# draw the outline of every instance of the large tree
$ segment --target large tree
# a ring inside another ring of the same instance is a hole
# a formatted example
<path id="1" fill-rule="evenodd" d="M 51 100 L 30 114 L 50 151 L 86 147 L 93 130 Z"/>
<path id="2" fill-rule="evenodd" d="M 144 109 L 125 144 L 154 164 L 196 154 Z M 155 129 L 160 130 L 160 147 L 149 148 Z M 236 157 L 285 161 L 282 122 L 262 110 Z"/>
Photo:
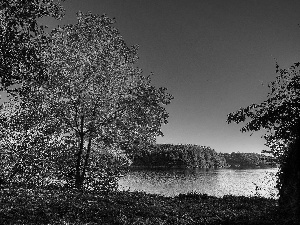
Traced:
<path id="1" fill-rule="evenodd" d="M 256 131 L 263 129 L 267 132 L 264 136 L 266 140 L 266 144 L 271 150 L 266 152 L 271 153 L 280 160 L 281 165 L 278 178 L 279 198 L 280 205 L 288 212 L 293 213 L 295 217 L 299 217 L 300 213 L 300 149 L 299 151 L 300 143 L 300 73 L 299 69 L 300 63 L 296 63 L 288 69 L 283 69 L 276 65 L 276 71 L 277 75 L 275 81 L 271 82 L 269 86 L 270 90 L 267 100 L 259 104 L 252 104 L 233 113 L 229 114 L 227 119 L 228 123 L 233 122 L 239 123 L 244 122 L 249 119 L 245 126 L 241 130 L 242 132 L 249 131 Z"/>
<path id="2" fill-rule="evenodd" d="M 35 82 L 42 83 L 46 78 L 47 73 L 44 73 L 44 66 L 41 61 L 40 53 L 43 46 L 47 45 L 48 41 L 46 33 L 44 31 L 44 27 L 37 24 L 37 19 L 46 16 L 51 16 L 58 19 L 62 17 L 63 11 L 59 1 L 47 0 L 1 0 L 0 7 L 0 86 L 1 90 L 7 91 L 12 85 L 18 84 L 18 88 L 23 82 Z M 20 92 L 20 87 L 16 90 Z"/>
<path id="3" fill-rule="evenodd" d="M 112 149 L 118 154 L 125 149 L 129 151 L 135 143 L 141 143 L 151 142 L 157 135 L 161 135 L 161 125 L 167 122 L 168 113 L 166 112 L 165 105 L 169 104 L 172 96 L 167 93 L 165 88 L 156 88 L 151 85 L 150 77 L 145 77 L 135 65 L 138 59 L 136 46 L 127 46 L 117 29 L 113 27 L 114 21 L 106 16 L 78 13 L 78 24 L 65 26 L 55 30 L 51 34 L 51 43 L 43 54 L 44 62 L 48 67 L 48 81 L 41 86 L 30 86 L 31 91 L 24 97 L 20 96 L 20 111 L 13 118 L 6 114 L 10 119 L 10 128 L 20 130 L 29 130 L 35 127 L 43 133 L 58 141 L 62 136 L 78 146 L 72 146 L 73 155 L 71 157 L 71 162 L 67 161 L 65 168 L 71 168 L 65 173 L 78 189 L 88 185 L 90 181 L 101 180 L 98 159 L 103 150 Z M 59 151 L 53 151 L 56 155 Z"/>

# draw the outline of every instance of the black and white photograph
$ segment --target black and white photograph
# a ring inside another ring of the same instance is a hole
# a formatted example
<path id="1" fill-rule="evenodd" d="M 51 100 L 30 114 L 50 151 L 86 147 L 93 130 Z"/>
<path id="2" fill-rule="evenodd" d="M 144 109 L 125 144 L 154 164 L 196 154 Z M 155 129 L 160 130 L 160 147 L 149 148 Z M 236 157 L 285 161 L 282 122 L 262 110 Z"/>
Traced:
<path id="1" fill-rule="evenodd" d="M 0 0 L 0 225 L 30 224 L 61 225 L 223 225 L 296 225 L 300 223 L 300 0 Z"/>

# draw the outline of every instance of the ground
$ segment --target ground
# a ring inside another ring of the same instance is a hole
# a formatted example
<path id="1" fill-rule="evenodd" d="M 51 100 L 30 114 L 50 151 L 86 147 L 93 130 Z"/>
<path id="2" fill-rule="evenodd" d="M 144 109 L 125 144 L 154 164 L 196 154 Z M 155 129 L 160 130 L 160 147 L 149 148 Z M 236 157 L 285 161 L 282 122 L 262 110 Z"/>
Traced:
<path id="1" fill-rule="evenodd" d="M 73 191 L 65 190 L 28 189 L 6 188 L 0 191 L 0 224 L 121 224 L 163 224 L 167 225 L 182 224 L 239 224 L 243 225 L 284 224 L 291 224 L 291 221 L 283 221 L 284 217 L 278 210 L 277 200 L 258 197 L 230 196 L 226 196 L 219 198 L 202 194 L 191 193 L 174 197 L 166 197 L 148 194 L 141 192 L 132 192 L 124 191 L 120 192 L 98 193 L 80 193 Z"/>

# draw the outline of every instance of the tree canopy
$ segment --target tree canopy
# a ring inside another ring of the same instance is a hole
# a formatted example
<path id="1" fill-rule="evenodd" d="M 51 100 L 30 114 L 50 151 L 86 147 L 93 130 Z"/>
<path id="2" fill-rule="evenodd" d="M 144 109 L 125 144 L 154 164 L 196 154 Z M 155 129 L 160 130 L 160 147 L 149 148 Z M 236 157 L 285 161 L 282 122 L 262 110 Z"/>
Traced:
<path id="1" fill-rule="evenodd" d="M 50 16 L 59 19 L 63 16 L 64 11 L 59 1 L 47 0 L 2 0 L 0 4 L 0 74 L 1 90 L 7 90 L 11 85 L 20 84 L 25 81 L 30 82 L 35 82 L 42 83 L 46 78 L 46 74 L 44 72 L 44 66 L 41 62 L 40 51 L 43 46 L 47 45 L 47 36 L 44 31 L 44 27 L 37 24 L 37 19 L 46 16 Z"/>
<path id="2" fill-rule="evenodd" d="M 248 118 L 250 119 L 241 130 L 242 132 L 251 131 L 257 131 L 262 129 L 266 130 L 265 138 L 267 142 L 266 145 L 271 148 L 271 152 L 276 156 L 282 155 L 289 143 L 299 137 L 300 113 L 300 82 L 299 69 L 300 63 L 296 63 L 288 69 L 281 69 L 277 63 L 276 70 L 277 75 L 275 80 L 269 84 L 270 91 L 267 100 L 259 104 L 252 104 L 245 108 L 241 108 L 237 111 L 229 114 L 227 120 L 228 123 L 234 122 L 238 123 L 245 122 Z"/>
<path id="3" fill-rule="evenodd" d="M 105 149 L 120 152 L 125 149 L 129 151 L 134 143 L 140 143 L 153 142 L 156 136 L 161 135 L 161 125 L 167 122 L 168 114 L 164 106 L 170 103 L 172 96 L 166 92 L 166 88 L 156 88 L 151 85 L 151 78 L 143 75 L 141 70 L 134 65 L 138 59 L 136 46 L 127 46 L 117 29 L 113 27 L 114 21 L 106 16 L 78 13 L 78 22 L 74 25 L 69 25 L 56 29 L 50 34 L 51 42 L 47 48 L 42 52 L 43 62 L 47 67 L 48 80 L 41 85 L 30 85 L 29 90 L 25 96 L 21 96 L 4 105 L 2 120 L 8 130 L 27 134 L 31 130 L 40 131 L 42 136 L 47 137 L 45 146 L 49 146 L 48 154 L 53 155 L 57 158 L 66 158 L 65 162 L 60 161 L 61 173 L 65 179 L 69 178 L 70 182 L 75 182 L 75 187 L 81 187 L 89 181 L 98 179 L 101 175 L 97 169 L 101 166 L 96 162 Z M 64 150 L 61 146 L 66 147 L 65 141 L 68 141 L 68 148 Z M 12 106 L 18 109 L 10 113 Z"/>

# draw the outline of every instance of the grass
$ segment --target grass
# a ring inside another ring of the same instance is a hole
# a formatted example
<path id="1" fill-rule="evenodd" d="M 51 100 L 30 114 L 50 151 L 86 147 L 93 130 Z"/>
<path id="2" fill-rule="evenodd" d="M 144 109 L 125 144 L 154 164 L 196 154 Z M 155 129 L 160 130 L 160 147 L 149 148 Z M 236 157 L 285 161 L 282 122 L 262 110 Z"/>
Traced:
<path id="1" fill-rule="evenodd" d="M 278 212 L 277 200 L 258 197 L 226 196 L 219 198 L 198 193 L 181 194 L 175 197 L 166 197 L 138 192 L 131 192 L 125 191 L 102 194 L 90 193 L 81 193 L 64 190 L 26 189 L 9 188 L 0 191 L 0 224 L 111 224 L 118 224 L 123 225 L 130 224 L 171 224 L 230 224 L 235 225 L 239 224 L 244 225 L 291 224 L 291 221 L 283 221 L 283 216 Z"/>

